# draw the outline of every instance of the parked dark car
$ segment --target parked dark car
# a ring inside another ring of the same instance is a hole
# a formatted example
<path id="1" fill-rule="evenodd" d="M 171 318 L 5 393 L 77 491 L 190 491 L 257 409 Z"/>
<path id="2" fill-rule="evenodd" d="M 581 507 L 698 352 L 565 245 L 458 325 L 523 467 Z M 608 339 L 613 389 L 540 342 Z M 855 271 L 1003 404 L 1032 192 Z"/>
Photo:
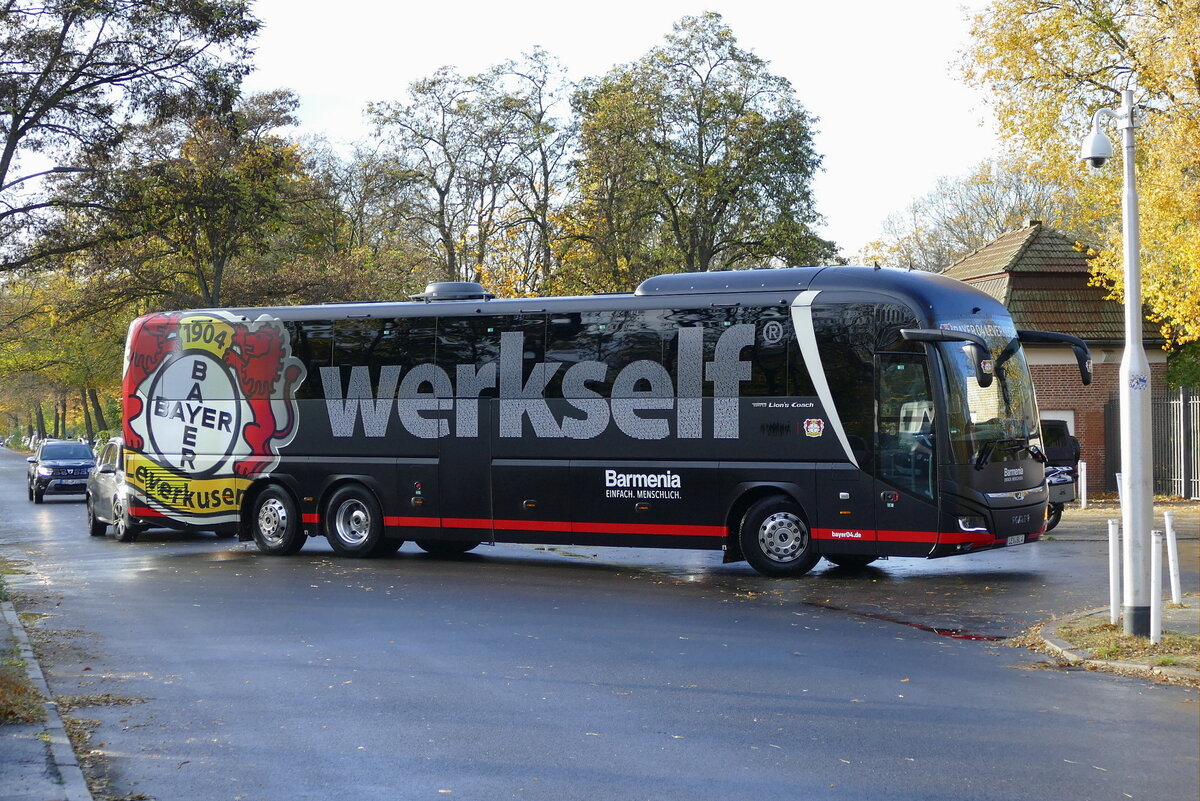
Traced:
<path id="1" fill-rule="evenodd" d="M 99 449 L 95 466 L 88 475 L 86 485 L 87 520 L 89 532 L 92 536 L 104 536 L 109 523 L 113 526 L 116 540 L 123 542 L 132 542 L 145 527 L 130 519 L 127 508 L 122 438 L 111 439 Z"/>
<path id="2" fill-rule="evenodd" d="M 27 458 L 28 465 L 27 478 L 29 500 L 41 504 L 45 495 L 82 495 L 86 492 L 87 477 L 95 462 L 90 448 L 84 443 L 72 441 L 45 440 L 38 447 L 34 455 Z"/>
<path id="3" fill-rule="evenodd" d="M 1047 459 L 1046 471 L 1049 494 L 1049 511 L 1047 521 L 1047 531 L 1052 530 L 1060 521 L 1065 504 L 1074 500 L 1077 496 L 1078 466 L 1081 450 L 1079 441 L 1069 433 L 1068 423 L 1060 420 L 1041 420 L 1043 447 Z"/>

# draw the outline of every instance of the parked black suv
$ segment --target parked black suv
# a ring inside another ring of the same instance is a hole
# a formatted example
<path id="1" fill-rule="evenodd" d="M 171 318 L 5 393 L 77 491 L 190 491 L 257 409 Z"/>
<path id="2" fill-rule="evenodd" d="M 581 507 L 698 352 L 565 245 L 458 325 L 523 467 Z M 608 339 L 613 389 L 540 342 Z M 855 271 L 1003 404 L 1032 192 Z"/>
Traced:
<path id="1" fill-rule="evenodd" d="M 1047 521 L 1047 531 L 1052 530 L 1060 521 L 1065 504 L 1074 500 L 1077 496 L 1078 466 L 1081 450 L 1079 441 L 1070 435 L 1067 422 L 1059 420 L 1041 420 L 1043 448 L 1047 459 L 1046 472 L 1050 500 Z"/>
<path id="2" fill-rule="evenodd" d="M 75 494 L 84 495 L 88 474 L 95 463 L 92 452 L 87 444 L 76 441 L 45 440 L 38 447 L 34 455 L 27 458 L 29 464 L 27 474 L 28 498 L 35 503 L 42 503 L 44 495 Z"/>

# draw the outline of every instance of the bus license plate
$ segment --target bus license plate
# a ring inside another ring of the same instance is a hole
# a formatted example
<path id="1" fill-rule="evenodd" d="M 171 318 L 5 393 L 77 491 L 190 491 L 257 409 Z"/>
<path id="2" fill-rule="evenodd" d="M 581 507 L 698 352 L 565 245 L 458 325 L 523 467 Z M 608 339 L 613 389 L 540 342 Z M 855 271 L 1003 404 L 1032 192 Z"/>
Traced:
<path id="1" fill-rule="evenodd" d="M 1015 535 L 1007 538 L 1006 546 L 1019 545 L 1025 543 L 1025 535 Z"/>

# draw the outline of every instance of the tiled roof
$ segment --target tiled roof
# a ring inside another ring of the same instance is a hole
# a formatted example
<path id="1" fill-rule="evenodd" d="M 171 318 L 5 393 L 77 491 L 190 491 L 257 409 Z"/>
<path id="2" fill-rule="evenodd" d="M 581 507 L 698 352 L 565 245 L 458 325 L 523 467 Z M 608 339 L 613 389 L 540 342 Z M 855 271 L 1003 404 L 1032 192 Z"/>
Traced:
<path id="1" fill-rule="evenodd" d="M 1007 233 L 958 261 L 946 270 L 946 275 L 965 281 L 1015 272 L 1062 272 L 1087 274 L 1089 267 L 1087 255 L 1078 248 L 1075 242 L 1056 230 L 1044 227 L 1040 222 L 1032 221 L 1026 227 Z"/>
<path id="2" fill-rule="evenodd" d="M 1068 237 L 1035 221 L 1025 227 L 1005 234 L 952 265 L 944 274 L 971 284 L 995 297 L 1008 307 L 1018 328 L 1054 331 L 1071 334 L 1086 340 L 1121 340 L 1124 336 L 1124 313 L 1122 304 L 1106 298 L 1107 290 L 1089 284 L 1089 257 Z M 1161 336 L 1156 325 L 1144 323 L 1143 339 L 1160 340 Z"/>

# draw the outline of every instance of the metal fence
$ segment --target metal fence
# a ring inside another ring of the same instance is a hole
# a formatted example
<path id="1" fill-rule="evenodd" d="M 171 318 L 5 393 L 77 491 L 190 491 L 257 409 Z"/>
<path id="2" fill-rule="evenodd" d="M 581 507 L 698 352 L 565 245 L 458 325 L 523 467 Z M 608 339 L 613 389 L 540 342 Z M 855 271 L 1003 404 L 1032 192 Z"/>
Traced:
<path id="1" fill-rule="evenodd" d="M 1153 492 L 1160 494 L 1200 500 L 1200 392 L 1189 387 L 1173 390 L 1153 390 L 1151 400 L 1153 479 Z M 1120 438 L 1119 399 L 1117 393 L 1112 393 L 1107 403 L 1105 417 L 1106 437 L 1105 486 L 1108 491 L 1116 491 L 1116 474 L 1120 469 Z"/>

